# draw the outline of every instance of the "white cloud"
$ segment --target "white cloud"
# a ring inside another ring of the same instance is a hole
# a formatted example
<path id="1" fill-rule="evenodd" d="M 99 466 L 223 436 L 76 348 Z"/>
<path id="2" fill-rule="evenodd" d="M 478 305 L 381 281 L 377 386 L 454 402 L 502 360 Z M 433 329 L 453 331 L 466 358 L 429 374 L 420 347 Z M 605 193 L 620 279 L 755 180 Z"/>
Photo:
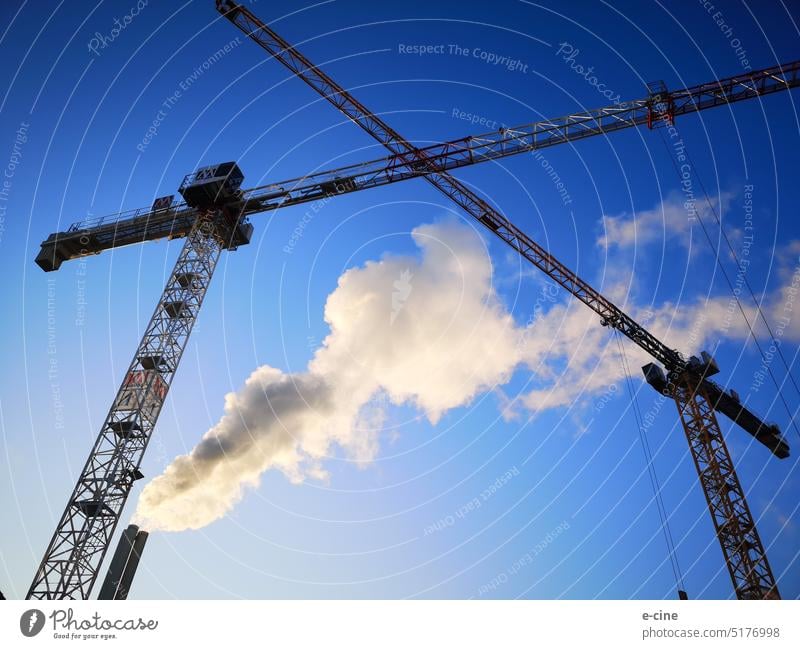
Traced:
<path id="1" fill-rule="evenodd" d="M 575 300 L 547 295 L 537 302 L 535 317 L 519 326 L 495 292 L 491 264 L 483 239 L 466 226 L 449 223 L 418 226 L 411 234 L 420 252 L 418 257 L 388 257 L 345 271 L 327 300 L 324 313 L 330 332 L 303 372 L 288 374 L 266 365 L 255 370 L 238 392 L 226 395 L 224 414 L 190 453 L 179 457 L 144 489 L 134 518 L 146 529 L 178 530 L 202 527 L 227 513 L 269 468 L 281 470 L 290 480 L 325 479 L 324 458 L 339 448 L 352 459 L 365 464 L 376 456 L 385 407 L 374 397 L 384 394 L 390 403 L 415 405 L 433 424 L 448 410 L 469 404 L 478 395 L 495 390 L 504 417 L 567 406 L 604 392 L 624 379 L 616 344 L 594 314 Z M 618 282 L 610 291 L 626 311 L 671 346 L 693 354 L 722 337 L 744 340 L 748 333 L 734 302 L 724 297 L 677 306 L 668 303 L 649 308 L 628 303 L 627 282 Z M 766 311 L 774 315 L 782 311 L 800 282 L 800 275 L 786 270 L 782 275 L 785 286 L 767 299 Z M 531 369 L 531 385 L 516 399 L 508 399 L 501 388 L 521 366 Z M 642 350 L 626 341 L 624 349 L 633 372 L 651 360 Z M 799 339 L 800 322 L 790 322 L 785 337 Z M 752 323 L 756 314 L 749 308 Z"/>
<path id="2" fill-rule="evenodd" d="M 606 249 L 614 247 L 624 249 L 644 246 L 653 242 L 666 241 L 678 242 L 685 247 L 690 246 L 692 227 L 697 225 L 696 214 L 700 216 L 708 227 L 715 223 L 711 208 L 704 200 L 687 201 L 681 193 L 676 192 L 671 194 L 660 204 L 650 209 L 615 215 L 604 215 L 600 223 L 602 233 L 597 240 L 598 246 Z M 711 199 L 711 204 L 718 214 L 724 215 L 734 195 L 726 192 L 721 195 L 722 210 L 719 209 L 720 201 L 716 198 Z"/>

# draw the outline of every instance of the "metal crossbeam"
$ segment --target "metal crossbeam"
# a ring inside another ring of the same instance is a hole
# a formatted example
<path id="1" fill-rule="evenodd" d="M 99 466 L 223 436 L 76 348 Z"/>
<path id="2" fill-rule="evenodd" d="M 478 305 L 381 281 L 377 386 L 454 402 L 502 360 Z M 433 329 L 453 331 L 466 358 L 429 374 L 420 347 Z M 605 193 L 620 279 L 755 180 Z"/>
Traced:
<path id="1" fill-rule="evenodd" d="M 245 7 L 231 8 L 234 3 L 223 3 L 227 16 L 250 36 L 306 81 L 339 109 L 393 152 L 390 156 L 253 188 L 242 192 L 240 201 L 228 207 L 245 216 L 317 200 L 328 196 L 378 187 L 435 172 L 444 172 L 642 125 L 655 126 L 672 121 L 678 116 L 790 89 L 800 85 L 800 60 L 671 92 L 665 91 L 637 100 L 461 138 L 417 149 L 418 154 L 409 159 L 408 151 L 414 148 L 314 66 L 275 33 L 261 29 L 261 24 Z M 197 211 L 183 203 L 159 209 L 143 208 L 75 223 L 66 232 L 54 233 L 44 242 L 37 261 L 44 270 L 56 270 L 63 261 L 134 243 L 185 236 L 197 216 Z"/>
<path id="2" fill-rule="evenodd" d="M 343 113 L 392 152 L 395 158 L 404 165 L 418 170 L 429 183 L 457 204 L 470 215 L 600 315 L 603 323 L 619 330 L 671 370 L 682 365 L 683 361 L 679 353 L 669 348 L 563 264 L 464 184 L 447 173 L 436 170 L 436 163 L 429 159 L 427 150 L 416 148 L 379 117 L 370 111 L 284 39 L 263 23 L 247 8 L 227 0 L 218 0 L 218 10 L 277 60 L 288 68 Z"/>

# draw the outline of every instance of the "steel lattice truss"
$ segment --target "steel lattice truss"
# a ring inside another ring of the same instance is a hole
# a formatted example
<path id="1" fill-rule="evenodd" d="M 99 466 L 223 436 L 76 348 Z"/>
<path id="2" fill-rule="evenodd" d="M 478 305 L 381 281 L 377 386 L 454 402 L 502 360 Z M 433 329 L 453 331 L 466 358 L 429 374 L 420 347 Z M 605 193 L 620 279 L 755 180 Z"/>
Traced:
<path id="1" fill-rule="evenodd" d="M 376 115 L 370 111 L 246 8 L 229 0 L 218 0 L 218 10 L 254 41 L 394 154 L 405 165 L 424 171 L 427 180 L 469 214 L 599 315 L 603 324 L 617 329 L 663 364 L 672 376 L 688 377 L 689 392 L 675 391 L 672 395 L 678 405 L 690 442 L 690 446 L 737 597 L 778 598 L 778 592 L 723 439 L 712 406 L 701 388 L 704 374 L 696 376 L 678 352 L 669 348 L 525 234 L 498 211 L 458 180 L 438 170 L 427 152 L 416 149 Z M 556 123 L 514 133 L 514 139 L 522 150 L 628 127 L 645 120 L 651 127 L 656 123 L 671 123 L 676 114 L 754 96 L 764 91 L 782 90 L 797 84 L 797 66 L 786 75 L 775 70 L 702 86 L 697 90 L 671 94 L 659 90 L 648 102 L 583 116 L 578 120 L 573 116 Z M 694 441 L 696 432 L 698 439 L 714 438 L 707 447 Z M 725 483 L 720 474 L 730 479 Z"/>
<path id="2" fill-rule="evenodd" d="M 702 386 L 690 374 L 684 373 L 675 383 L 672 391 L 713 522 L 738 599 L 780 599 L 779 591 L 741 485 L 709 398 Z"/>
<path id="3" fill-rule="evenodd" d="M 205 295 L 225 239 L 213 213 L 197 219 L 189 234 L 97 439 L 65 509 L 28 593 L 28 599 L 88 599 L 101 563 L 134 482 L 142 477 L 139 467 Z"/>
<path id="4" fill-rule="evenodd" d="M 287 67 L 353 121 L 395 154 L 393 158 L 409 168 L 417 169 L 426 180 L 553 279 L 600 315 L 604 324 L 613 326 L 642 347 L 671 370 L 683 363 L 679 353 L 670 349 L 540 246 L 502 214 L 464 184 L 447 173 L 438 171 L 435 160 L 431 160 L 430 149 L 417 149 L 376 115 L 365 107 L 313 64 L 281 37 L 263 23 L 245 7 L 224 0 L 218 3 L 219 11 L 276 59 Z M 513 141 L 519 140 L 521 136 L 515 135 Z"/>
<path id="5" fill-rule="evenodd" d="M 601 316 L 603 324 L 616 328 L 672 371 L 683 368 L 681 354 L 669 348 L 519 229 L 513 223 L 464 184 L 443 170 L 471 164 L 481 159 L 494 159 L 568 141 L 647 123 L 671 121 L 676 115 L 792 87 L 799 83 L 800 62 L 707 84 L 670 94 L 661 93 L 652 98 L 512 129 L 497 134 L 418 149 L 362 104 L 282 37 L 266 25 L 247 8 L 229 0 L 218 0 L 218 10 L 242 31 L 355 123 L 393 153 L 386 166 L 396 174 L 420 175 L 527 259 Z"/>
<path id="6" fill-rule="evenodd" d="M 446 171 L 643 125 L 655 126 L 670 123 L 678 116 L 790 89 L 800 85 L 800 60 L 671 92 L 663 90 L 642 99 L 462 138 L 416 149 L 337 85 L 275 33 L 259 28 L 262 23 L 244 8 L 240 7 L 225 14 L 239 27 L 391 151 L 390 156 L 269 184 L 243 191 L 237 204 L 228 206 L 242 217 L 321 199 L 329 196 L 378 187 L 432 173 Z M 65 232 L 55 233 L 45 242 L 37 262 L 46 270 L 56 270 L 62 261 L 125 245 L 167 237 L 184 237 L 197 217 L 197 210 L 183 203 L 157 208 L 142 208 L 74 223 Z M 408 157 L 412 148 L 419 154 Z M 223 3 L 222 11 L 233 3 Z"/>

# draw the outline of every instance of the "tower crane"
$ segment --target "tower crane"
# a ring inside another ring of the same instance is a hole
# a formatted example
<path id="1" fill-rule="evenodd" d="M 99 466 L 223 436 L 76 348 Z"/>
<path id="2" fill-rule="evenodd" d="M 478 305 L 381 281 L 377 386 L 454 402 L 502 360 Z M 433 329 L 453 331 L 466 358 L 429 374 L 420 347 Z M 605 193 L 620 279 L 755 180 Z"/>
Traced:
<path id="1" fill-rule="evenodd" d="M 745 599 L 780 598 L 777 585 L 714 411 L 714 404 L 720 404 L 722 394 L 728 402 L 720 411 L 739 406 L 737 396 L 727 394 L 707 378 L 720 370 L 707 352 L 685 361 L 679 352 L 670 349 L 568 269 L 488 203 L 446 171 L 432 171 L 424 176 L 431 184 L 550 277 L 599 314 L 603 325 L 616 329 L 648 351 L 667 371 L 652 363 L 643 368 L 648 383 L 675 400 L 722 551 L 738 598 Z M 248 9 L 231 0 L 217 0 L 218 11 L 273 57 L 394 154 L 405 155 L 415 164 L 427 167 L 427 158 L 416 151 L 415 147 L 354 97 Z M 647 123 L 653 127 L 654 119 L 670 121 L 674 119 L 676 98 L 656 86 Z M 779 457 L 788 455 L 788 448 L 776 428 L 758 425 L 755 437 L 765 439 Z"/>
<path id="2" fill-rule="evenodd" d="M 250 215 L 417 177 L 425 178 L 491 231 L 599 315 L 603 324 L 619 331 L 648 352 L 659 364 L 645 366 L 647 382 L 675 399 L 737 598 L 779 598 L 779 592 L 714 412 L 726 414 L 781 459 L 790 452 L 777 427 L 766 425 L 731 393 L 709 379 L 719 368 L 707 354 L 687 359 L 663 343 L 468 188 L 446 172 L 453 169 L 644 124 L 652 127 L 681 115 L 799 86 L 799 61 L 672 92 L 663 89 L 632 102 L 417 149 L 368 110 L 247 9 L 233 2 L 217 0 L 218 11 L 389 149 L 388 157 L 242 191 L 243 174 L 235 162 L 206 166 L 185 177 L 179 189 L 183 202 L 169 196 L 157 199 L 151 207 L 77 223 L 43 241 L 36 262 L 44 271 L 55 271 L 66 261 L 125 245 L 164 238 L 186 238 L 178 258 L 34 578 L 26 597 L 37 599 L 88 598 L 134 482 L 142 478 L 140 465 L 221 253 L 249 243 L 253 230 Z"/>

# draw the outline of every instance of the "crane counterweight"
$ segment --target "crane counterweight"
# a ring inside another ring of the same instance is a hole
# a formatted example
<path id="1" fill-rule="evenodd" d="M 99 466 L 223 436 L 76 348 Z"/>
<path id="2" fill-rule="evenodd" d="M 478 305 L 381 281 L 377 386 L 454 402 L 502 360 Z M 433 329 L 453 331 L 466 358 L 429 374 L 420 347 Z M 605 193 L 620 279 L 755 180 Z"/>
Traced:
<path id="1" fill-rule="evenodd" d="M 708 378 L 719 371 L 716 363 L 706 352 L 702 352 L 702 357 L 708 358 L 713 365 L 704 364 L 698 357 L 691 357 L 686 367 L 686 371 L 702 384 L 712 408 L 724 414 L 772 452 L 777 458 L 786 459 L 790 454 L 790 449 L 779 428 L 776 424 L 765 422 L 742 403 L 737 393 L 733 390 L 727 390 Z M 669 377 L 656 363 L 649 363 L 641 368 L 648 384 L 658 392 L 667 396 L 672 396 L 671 386 L 675 383 L 677 373 L 670 373 Z"/>

